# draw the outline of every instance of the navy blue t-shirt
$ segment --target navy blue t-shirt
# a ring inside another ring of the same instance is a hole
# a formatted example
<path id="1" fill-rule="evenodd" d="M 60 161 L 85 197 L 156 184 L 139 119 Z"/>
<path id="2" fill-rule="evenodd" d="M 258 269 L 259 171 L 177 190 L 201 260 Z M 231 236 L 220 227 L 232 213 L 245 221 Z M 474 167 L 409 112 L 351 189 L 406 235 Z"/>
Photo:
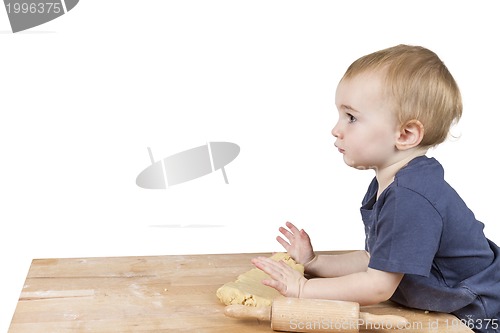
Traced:
<path id="1" fill-rule="evenodd" d="M 393 182 L 376 198 L 378 187 L 376 177 L 371 183 L 362 203 L 361 211 L 366 233 L 366 249 L 370 256 L 369 267 L 378 270 L 405 274 L 391 300 L 406 306 L 426 310 L 452 313 L 463 320 L 474 321 L 473 327 L 476 332 L 500 332 L 500 249 L 485 237 L 483 231 L 484 225 L 476 219 L 471 211 L 456 192 L 444 179 L 444 171 L 437 159 L 421 156 L 414 159 L 397 173 Z"/>

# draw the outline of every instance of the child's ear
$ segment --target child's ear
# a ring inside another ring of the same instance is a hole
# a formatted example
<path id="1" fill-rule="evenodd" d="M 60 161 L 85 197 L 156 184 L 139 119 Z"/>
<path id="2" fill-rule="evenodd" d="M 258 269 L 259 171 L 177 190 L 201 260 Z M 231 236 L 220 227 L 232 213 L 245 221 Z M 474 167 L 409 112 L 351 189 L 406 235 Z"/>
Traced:
<path id="1" fill-rule="evenodd" d="M 419 121 L 414 119 L 407 122 L 401 126 L 400 132 L 397 138 L 396 143 L 396 148 L 399 150 L 406 150 L 418 146 L 422 140 L 424 135 L 424 128 L 423 124 Z"/>

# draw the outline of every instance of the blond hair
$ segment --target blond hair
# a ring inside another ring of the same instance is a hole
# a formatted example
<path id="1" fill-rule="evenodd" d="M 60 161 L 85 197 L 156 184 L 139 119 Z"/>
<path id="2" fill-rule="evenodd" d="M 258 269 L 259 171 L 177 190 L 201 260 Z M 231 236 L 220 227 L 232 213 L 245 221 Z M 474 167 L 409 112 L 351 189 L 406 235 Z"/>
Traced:
<path id="1" fill-rule="evenodd" d="M 385 91 L 392 100 L 400 122 L 401 126 L 412 120 L 419 120 L 424 125 L 424 136 L 419 146 L 430 147 L 440 144 L 446 139 L 452 125 L 460 120 L 462 113 L 462 104 L 461 95 L 457 84 L 445 65 L 435 53 L 425 48 L 419 46 L 399 45 L 363 56 L 350 65 L 342 79 L 346 79 L 367 71 L 381 71 L 385 76 Z"/>

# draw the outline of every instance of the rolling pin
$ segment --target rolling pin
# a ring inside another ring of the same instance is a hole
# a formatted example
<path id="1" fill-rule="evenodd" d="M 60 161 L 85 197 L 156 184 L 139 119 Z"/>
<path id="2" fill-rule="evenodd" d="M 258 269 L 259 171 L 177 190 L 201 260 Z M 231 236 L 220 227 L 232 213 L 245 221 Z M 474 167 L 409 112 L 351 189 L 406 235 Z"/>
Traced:
<path id="1" fill-rule="evenodd" d="M 235 318 L 254 318 L 266 321 L 271 321 L 271 328 L 276 331 L 301 332 L 319 332 L 328 333 L 333 332 L 354 333 L 359 332 L 359 327 L 370 329 L 399 329 L 407 327 L 409 322 L 404 317 L 392 315 L 375 315 L 359 311 L 359 304 L 354 302 L 339 301 L 318 299 L 306 299 L 279 297 L 274 300 L 271 307 L 253 307 L 242 305 L 227 305 L 223 313 L 227 316 Z"/>

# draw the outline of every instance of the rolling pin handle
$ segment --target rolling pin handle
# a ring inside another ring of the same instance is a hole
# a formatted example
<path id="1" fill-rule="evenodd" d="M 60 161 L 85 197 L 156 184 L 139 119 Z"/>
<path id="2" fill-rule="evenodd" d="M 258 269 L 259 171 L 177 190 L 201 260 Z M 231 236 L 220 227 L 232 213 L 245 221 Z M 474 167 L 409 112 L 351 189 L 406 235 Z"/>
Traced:
<path id="1" fill-rule="evenodd" d="M 235 305 L 230 305 L 226 306 L 224 310 L 224 314 L 229 317 L 244 319 L 253 318 L 260 320 L 267 321 L 271 321 L 271 307 L 255 307 L 242 305 L 238 304 L 233 304 Z"/>
<path id="2" fill-rule="evenodd" d="M 359 312 L 359 325 L 368 329 L 375 326 L 378 327 L 393 329 L 403 329 L 408 327 L 409 321 L 405 318 L 401 316 L 393 315 L 377 315 L 363 312 Z"/>

